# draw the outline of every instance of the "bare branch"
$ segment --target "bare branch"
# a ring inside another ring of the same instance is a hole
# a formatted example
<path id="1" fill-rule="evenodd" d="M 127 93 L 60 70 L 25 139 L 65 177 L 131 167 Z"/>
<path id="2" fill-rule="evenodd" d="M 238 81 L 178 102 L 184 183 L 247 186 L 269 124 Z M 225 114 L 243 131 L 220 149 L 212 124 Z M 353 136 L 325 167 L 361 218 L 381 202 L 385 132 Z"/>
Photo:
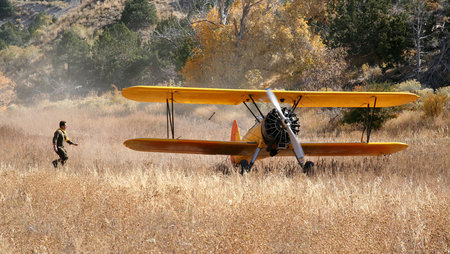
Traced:
<path id="1" fill-rule="evenodd" d="M 258 1 L 254 3 L 249 6 L 250 8 L 260 3 L 261 2 L 263 1 L 261 0 Z"/>
<path id="2" fill-rule="evenodd" d="M 197 20 L 190 23 L 192 24 L 204 22 L 206 22 L 216 26 L 216 27 L 220 27 L 220 25 L 218 25 L 215 23 L 206 19 L 201 19 L 203 20 Z"/>

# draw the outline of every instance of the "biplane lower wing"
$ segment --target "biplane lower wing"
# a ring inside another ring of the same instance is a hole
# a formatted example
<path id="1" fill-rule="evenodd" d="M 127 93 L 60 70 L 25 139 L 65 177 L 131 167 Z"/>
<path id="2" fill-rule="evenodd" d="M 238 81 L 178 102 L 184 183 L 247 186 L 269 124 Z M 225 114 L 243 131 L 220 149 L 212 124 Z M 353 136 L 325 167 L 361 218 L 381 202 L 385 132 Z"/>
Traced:
<path id="1" fill-rule="evenodd" d="M 124 145 L 131 149 L 139 151 L 148 152 L 180 153 L 195 154 L 226 155 L 252 156 L 257 148 L 257 142 L 231 141 L 212 141 L 198 140 L 176 139 L 139 138 L 125 141 Z M 395 142 L 379 142 L 377 143 L 302 143 L 302 147 L 306 155 L 313 156 L 374 156 L 394 153 L 405 149 L 409 146 L 403 143 Z M 294 156 L 291 148 L 284 150 L 279 150 L 278 156 Z M 260 154 L 261 157 L 269 157 L 268 152 L 263 149 Z"/>
<path id="2" fill-rule="evenodd" d="M 390 154 L 401 151 L 407 148 L 409 146 L 407 144 L 398 142 L 374 142 L 370 143 L 302 143 L 302 146 L 306 155 L 313 156 L 373 156 Z M 280 150 L 278 156 L 292 156 L 292 152 L 285 150 Z"/>
<path id="3" fill-rule="evenodd" d="M 210 88 L 174 87 L 142 86 L 134 86 L 122 90 L 122 95 L 131 100 L 147 102 L 156 102 L 163 103 L 167 101 L 177 103 L 209 104 L 236 105 L 253 100 L 257 102 L 270 102 L 265 90 L 226 89 Z M 298 106 L 301 107 L 368 107 L 386 107 L 402 105 L 416 100 L 418 96 L 414 94 L 406 92 L 355 92 L 333 91 L 283 91 L 277 90 L 273 92 L 281 103 L 287 103 L 292 104 L 300 99 Z"/>
<path id="4" fill-rule="evenodd" d="M 176 139 L 167 139 L 145 138 L 138 138 L 124 141 L 124 145 L 131 149 L 139 151 L 148 152 L 180 153 L 195 154 L 224 155 L 240 155 L 249 156 L 253 153 L 257 146 L 257 142 L 229 141 L 214 141 L 198 140 Z"/>

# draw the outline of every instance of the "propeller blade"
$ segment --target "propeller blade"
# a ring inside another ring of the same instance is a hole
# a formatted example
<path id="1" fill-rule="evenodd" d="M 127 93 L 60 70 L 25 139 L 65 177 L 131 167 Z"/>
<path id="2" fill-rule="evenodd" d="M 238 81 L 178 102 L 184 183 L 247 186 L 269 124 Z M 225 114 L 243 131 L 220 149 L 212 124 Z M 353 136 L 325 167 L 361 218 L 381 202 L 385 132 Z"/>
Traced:
<path id="1" fill-rule="evenodd" d="M 303 150 L 300 144 L 292 130 L 289 128 L 287 129 L 290 139 L 290 140 L 294 150 L 294 153 L 298 161 L 303 168 L 303 159 L 305 155 Z"/>
<path id="2" fill-rule="evenodd" d="M 286 119 L 281 109 L 281 107 L 279 103 L 278 104 L 278 100 L 273 92 L 269 87 L 268 89 L 267 87 L 266 92 L 270 100 L 277 110 L 282 120 L 284 126 L 284 123 Z"/>
<path id="3" fill-rule="evenodd" d="M 303 159 L 305 155 L 303 150 L 292 129 L 290 125 L 291 124 L 286 121 L 287 120 L 282 111 L 279 103 L 278 100 L 275 95 L 270 88 L 266 88 L 266 92 L 270 100 L 277 110 L 282 121 L 281 121 L 284 127 L 287 131 L 289 135 L 290 140 L 293 147 L 294 153 L 301 167 L 303 167 Z"/>

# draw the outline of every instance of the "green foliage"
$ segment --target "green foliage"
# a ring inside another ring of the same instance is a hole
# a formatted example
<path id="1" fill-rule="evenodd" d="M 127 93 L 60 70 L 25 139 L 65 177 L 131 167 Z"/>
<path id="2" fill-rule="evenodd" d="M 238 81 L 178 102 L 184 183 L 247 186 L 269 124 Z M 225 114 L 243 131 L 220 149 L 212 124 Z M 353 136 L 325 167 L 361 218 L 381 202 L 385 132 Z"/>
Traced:
<path id="1" fill-rule="evenodd" d="M 342 120 L 343 123 L 355 125 L 361 125 L 365 123 L 369 120 L 367 117 L 367 109 L 363 108 L 357 108 L 344 112 Z M 385 122 L 390 119 L 395 118 L 397 114 L 393 109 L 389 108 L 377 108 L 374 110 L 374 114 L 372 118 L 372 129 L 380 129 Z"/>
<path id="2" fill-rule="evenodd" d="M 31 39 L 35 32 L 45 24 L 45 14 L 46 13 L 42 12 L 35 16 L 35 17 L 27 29 L 19 30 L 10 20 L 0 28 L 0 49 L 4 48 L 5 46 L 10 45 L 22 46 Z"/>
<path id="3" fill-rule="evenodd" d="M 369 61 L 370 64 L 377 63 L 384 66 L 384 70 L 393 66 L 393 64 L 404 62 L 403 52 L 412 46 L 411 41 L 411 32 L 407 23 L 407 17 L 404 13 L 396 14 L 391 14 L 392 4 L 391 0 L 341 0 L 329 5 L 330 19 L 330 31 L 328 37 L 328 44 L 333 47 L 345 47 L 349 48 L 349 55 L 354 58 L 363 58 L 363 61 Z"/>
<path id="4" fill-rule="evenodd" d="M 11 0 L 0 0 L 0 19 L 2 19 L 10 17 L 14 14 L 14 10 L 12 5 L 10 1 Z"/>
<path id="5" fill-rule="evenodd" d="M 28 30 L 29 38 L 31 38 L 38 29 L 45 25 L 46 21 L 45 12 L 40 12 L 39 14 L 35 16 L 33 20 L 30 24 L 27 29 Z"/>
<path id="6" fill-rule="evenodd" d="M 376 34 L 374 39 L 379 41 L 375 45 L 375 53 L 378 58 L 382 61 L 381 64 L 386 64 L 383 69 L 393 68 L 395 64 L 400 63 L 404 63 L 405 59 L 403 55 L 404 51 L 412 46 L 410 38 L 410 31 L 407 22 L 407 15 L 399 15 L 397 16 L 390 16 L 386 18 L 380 20 L 379 24 L 377 28 Z"/>
<path id="7" fill-rule="evenodd" d="M 129 29 L 136 30 L 150 26 L 156 24 L 158 20 L 155 4 L 149 4 L 148 0 L 129 0 L 126 4 L 122 14 L 121 22 L 123 22 Z"/>
<path id="8" fill-rule="evenodd" d="M 64 31 L 64 33 L 60 41 L 56 46 L 55 59 L 53 63 L 55 69 L 64 72 L 68 78 L 86 78 L 87 71 L 87 67 L 89 60 L 90 48 L 88 44 L 85 40 L 81 38 L 71 30 Z"/>
<path id="9" fill-rule="evenodd" d="M 2 43 L 0 44 L 1 49 L 7 45 L 17 45 L 19 46 L 23 44 L 22 36 L 22 32 L 16 28 L 12 22 L 8 21 L 7 23 L 3 25 L 0 29 L 0 40 Z M 1 46 L 2 44 L 3 46 L 2 48 Z"/>
<path id="10" fill-rule="evenodd" d="M 373 110 L 374 113 L 371 119 L 372 121 L 372 128 L 377 129 L 381 128 L 384 123 L 388 120 L 396 117 L 398 108 L 377 108 L 373 109 L 370 109 L 370 113 Z M 344 112 L 343 117 L 341 121 L 343 123 L 355 125 L 362 125 L 370 120 L 370 115 L 367 119 L 367 108 L 354 108 Z M 394 88 L 392 84 L 388 83 L 373 83 L 368 85 L 368 90 L 371 91 L 385 92 L 392 91 Z"/>
<path id="11" fill-rule="evenodd" d="M 175 66 L 176 71 L 180 71 L 185 64 L 193 49 L 196 42 L 192 35 L 193 32 L 187 19 L 179 19 L 173 15 L 168 18 L 160 21 L 156 26 L 150 46 L 152 51 L 157 58 L 159 65 L 163 68 L 171 65 Z"/>
<path id="12" fill-rule="evenodd" d="M 128 29 L 123 23 L 119 23 L 110 28 L 105 30 L 94 43 L 92 53 L 93 68 L 97 76 L 103 84 L 103 86 L 109 88 L 110 84 L 116 84 L 120 88 L 130 85 L 126 82 L 131 78 L 139 74 L 151 60 L 141 47 L 138 34 Z"/>

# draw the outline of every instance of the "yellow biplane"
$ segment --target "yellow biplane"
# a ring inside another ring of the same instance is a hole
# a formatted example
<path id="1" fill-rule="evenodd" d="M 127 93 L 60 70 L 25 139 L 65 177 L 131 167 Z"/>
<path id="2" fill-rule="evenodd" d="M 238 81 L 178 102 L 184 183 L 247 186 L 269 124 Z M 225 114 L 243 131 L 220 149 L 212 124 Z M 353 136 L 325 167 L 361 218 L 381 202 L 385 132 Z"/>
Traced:
<path id="1" fill-rule="evenodd" d="M 304 163 L 304 156 L 369 156 L 390 154 L 406 149 L 408 145 L 400 142 L 369 142 L 371 127 L 371 120 L 375 108 L 403 105 L 418 99 L 417 95 L 404 92 L 371 92 L 295 91 L 249 90 L 175 87 L 136 86 L 123 89 L 122 95 L 131 100 L 147 102 L 166 103 L 167 129 L 167 139 L 155 138 L 137 138 L 124 141 L 124 145 L 133 150 L 148 152 L 178 153 L 220 155 L 230 155 L 232 163 L 241 166 L 241 173 L 248 172 L 257 159 L 261 159 L 271 156 L 295 156 L 305 173 L 312 173 L 314 163 L 309 161 Z M 256 123 L 241 139 L 236 121 L 233 123 L 230 141 L 191 140 L 174 138 L 175 123 L 173 103 L 212 104 L 233 105 L 244 104 L 256 119 Z M 295 112 L 296 107 L 356 107 L 367 108 L 367 121 L 363 133 L 367 130 L 367 138 L 365 142 L 349 143 L 304 143 L 300 144 L 296 137 L 300 127 L 299 120 Z M 257 102 L 273 103 L 274 108 L 264 115 L 258 107 Z M 255 113 L 246 103 L 252 103 L 256 109 Z M 290 108 L 280 106 L 280 103 L 291 104 Z M 170 131 L 172 138 L 168 139 Z"/>

